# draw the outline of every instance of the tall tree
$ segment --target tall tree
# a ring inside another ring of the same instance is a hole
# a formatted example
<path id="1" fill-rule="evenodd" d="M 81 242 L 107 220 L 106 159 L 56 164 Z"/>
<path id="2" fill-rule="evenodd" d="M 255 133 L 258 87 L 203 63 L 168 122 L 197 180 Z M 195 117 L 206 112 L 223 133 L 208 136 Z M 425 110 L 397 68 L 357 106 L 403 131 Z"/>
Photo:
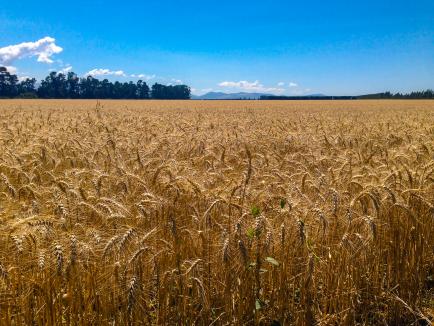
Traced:
<path id="1" fill-rule="evenodd" d="M 67 98 L 75 99 L 80 98 L 80 80 L 77 75 L 73 72 L 68 72 L 66 80 L 66 90 Z"/>
<path id="2" fill-rule="evenodd" d="M 92 99 L 97 98 L 97 88 L 99 84 L 99 80 L 91 76 L 87 76 L 86 78 L 81 78 L 80 81 L 80 92 L 81 98 L 88 99 Z"/>
<path id="3" fill-rule="evenodd" d="M 148 85 L 144 81 L 140 80 L 137 83 L 137 98 L 140 99 L 148 99 L 150 94 L 149 95 L 150 90 Z"/>
<path id="4" fill-rule="evenodd" d="M 170 85 L 166 86 L 161 84 L 155 83 L 152 87 L 152 98 L 157 99 L 189 99 L 191 95 L 191 91 L 189 87 L 185 85 L 174 85 L 176 86 Z"/>
<path id="5" fill-rule="evenodd" d="M 163 99 L 167 96 L 165 88 L 165 86 L 161 84 L 157 83 L 156 83 L 152 85 L 151 95 L 153 99 Z"/>
<path id="6" fill-rule="evenodd" d="M 0 67 L 0 96 L 3 97 L 14 97 L 18 95 L 18 79 L 16 75 L 9 73 L 9 72 L 6 67 Z"/>
<path id="7" fill-rule="evenodd" d="M 21 81 L 18 86 L 18 94 L 22 96 L 32 97 L 36 97 L 36 87 L 35 89 L 36 79 L 34 78 L 25 78 L 27 79 Z"/>

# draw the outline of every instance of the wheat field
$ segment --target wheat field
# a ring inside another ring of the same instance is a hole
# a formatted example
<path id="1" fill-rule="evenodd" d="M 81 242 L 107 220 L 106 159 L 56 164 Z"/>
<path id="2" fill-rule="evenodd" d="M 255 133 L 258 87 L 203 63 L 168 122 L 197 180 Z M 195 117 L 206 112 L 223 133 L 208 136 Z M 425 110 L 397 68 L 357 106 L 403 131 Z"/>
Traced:
<path id="1" fill-rule="evenodd" d="M 427 325 L 431 324 L 434 313 L 434 101 L 197 101 L 115 101 L 3 100 L 0 107 L 0 325 Z"/>

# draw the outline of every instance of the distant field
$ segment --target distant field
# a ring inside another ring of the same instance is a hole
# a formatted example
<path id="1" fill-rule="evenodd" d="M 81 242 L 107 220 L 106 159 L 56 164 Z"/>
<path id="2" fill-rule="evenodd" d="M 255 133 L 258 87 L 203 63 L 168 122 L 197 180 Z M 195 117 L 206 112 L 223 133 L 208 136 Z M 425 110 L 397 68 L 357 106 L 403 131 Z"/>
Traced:
<path id="1" fill-rule="evenodd" d="M 334 109 L 383 109 L 404 110 L 409 109 L 430 110 L 434 110 L 434 100 L 345 100 L 335 101 L 327 100 L 323 101 L 319 100 L 283 101 L 266 101 L 254 100 L 250 101 L 238 100 L 137 100 L 102 100 L 101 103 L 106 109 L 123 109 L 127 108 L 132 109 L 177 109 L 226 108 L 231 110 L 236 109 L 248 109 L 252 108 L 259 109 L 281 109 L 304 110 L 309 109 L 313 110 Z M 0 108 L 17 108 L 21 107 L 32 108 L 56 108 L 91 109 L 95 107 L 97 100 L 42 100 L 0 100 Z"/>
<path id="2" fill-rule="evenodd" d="M 211 325 L 404 325 L 416 322 L 427 326 L 434 315 L 434 100 L 296 101 L 135 101 L 57 100 L 1 100 L 0 110 L 0 325 L 89 325 Z"/>

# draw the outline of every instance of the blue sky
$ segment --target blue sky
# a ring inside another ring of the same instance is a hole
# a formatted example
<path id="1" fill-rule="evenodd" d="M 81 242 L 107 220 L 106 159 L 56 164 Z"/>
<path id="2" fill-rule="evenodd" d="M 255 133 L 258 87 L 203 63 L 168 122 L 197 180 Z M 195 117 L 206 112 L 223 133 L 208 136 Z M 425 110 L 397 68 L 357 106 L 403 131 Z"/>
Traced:
<path id="1" fill-rule="evenodd" d="M 19 76 L 43 77 L 51 70 L 71 69 L 81 76 L 90 72 L 97 77 L 123 81 L 145 79 L 150 83 L 185 83 L 193 87 L 193 93 L 200 94 L 211 90 L 230 92 L 241 91 L 296 95 L 318 93 L 333 95 L 363 94 L 388 90 L 406 92 L 434 87 L 434 1 L 281 1 L 155 1 L 86 1 L 82 0 L 68 1 L 12 1 L 0 0 L 0 63 L 15 68 Z"/>

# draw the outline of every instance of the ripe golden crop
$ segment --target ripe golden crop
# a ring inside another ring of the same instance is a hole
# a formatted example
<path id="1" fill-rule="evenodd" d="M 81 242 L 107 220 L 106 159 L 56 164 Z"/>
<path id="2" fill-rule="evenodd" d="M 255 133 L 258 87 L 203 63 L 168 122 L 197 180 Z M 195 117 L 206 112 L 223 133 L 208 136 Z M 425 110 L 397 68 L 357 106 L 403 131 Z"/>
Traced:
<path id="1" fill-rule="evenodd" d="M 45 101 L 0 101 L 0 302 L 0 325 L 150 325 L 271 325 L 394 325 L 418 322 L 428 324 L 433 316 L 434 238 L 434 101 L 180 101 Z"/>

